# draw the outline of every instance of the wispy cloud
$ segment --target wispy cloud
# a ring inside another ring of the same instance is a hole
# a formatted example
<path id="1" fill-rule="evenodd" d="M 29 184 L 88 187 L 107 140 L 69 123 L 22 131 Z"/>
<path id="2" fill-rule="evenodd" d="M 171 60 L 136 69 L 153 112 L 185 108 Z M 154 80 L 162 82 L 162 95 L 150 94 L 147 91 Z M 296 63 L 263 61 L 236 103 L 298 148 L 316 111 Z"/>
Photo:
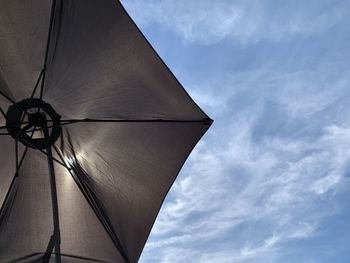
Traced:
<path id="1" fill-rule="evenodd" d="M 348 48 L 337 43 L 347 39 L 346 19 L 350 13 L 350 2 L 341 0 L 306 1 L 216 1 L 204 0 L 182 1 L 161 0 L 155 1 L 131 0 L 122 2 L 140 26 L 158 31 L 175 32 L 186 43 L 192 44 L 175 48 L 198 62 L 188 65 L 172 63 L 184 85 L 195 100 L 215 120 L 214 125 L 192 154 L 174 185 L 160 213 L 142 256 L 141 262 L 235 262 L 239 263 L 270 262 L 324 262 L 316 255 L 309 255 L 295 259 L 290 256 L 296 243 L 327 235 L 324 222 L 344 209 L 339 203 L 337 197 L 347 192 L 346 186 L 349 182 L 348 173 L 350 162 L 350 112 L 349 101 L 350 73 L 348 65 Z M 213 52 L 225 61 L 211 64 L 212 55 L 201 59 L 205 52 Z M 164 39 L 164 45 L 169 50 L 176 45 Z"/>
<path id="2" fill-rule="evenodd" d="M 237 260 L 228 262 L 242 262 L 246 259 L 255 258 L 257 263 L 264 254 L 272 252 L 289 240 L 308 238 L 314 234 L 323 218 L 332 215 L 337 209 L 330 201 L 330 197 L 337 192 L 339 183 L 344 181 L 344 167 L 350 161 L 349 140 L 343 140 L 341 150 L 335 143 L 338 139 L 335 133 L 328 129 L 318 139 L 311 143 L 300 141 L 291 143 L 287 141 L 271 142 L 267 140 L 257 145 L 253 143 L 249 131 L 252 127 L 244 127 L 244 123 L 238 122 L 236 127 L 232 127 L 225 147 L 218 147 L 215 151 L 202 142 L 192 155 L 186 170 L 174 186 L 168 201 L 163 208 L 153 230 L 151 239 L 146 246 L 144 260 L 154 255 L 153 249 L 157 249 L 156 262 L 183 262 L 180 257 L 171 257 L 185 250 L 192 255 L 200 254 L 201 259 L 210 258 L 216 263 L 221 257 Z M 195 258 L 186 262 L 198 262 Z M 269 148 L 263 144 L 272 144 Z M 311 155 L 307 153 L 311 151 L 316 151 Z M 329 143 L 335 144 L 331 147 Z"/>
<path id="3" fill-rule="evenodd" d="M 213 112 L 216 118 L 213 129 L 193 152 L 184 170 L 174 186 L 158 218 L 142 259 L 147 262 L 157 261 L 162 262 L 213 262 L 260 262 L 268 257 L 268 262 L 278 262 L 289 242 L 319 235 L 320 226 L 325 218 L 332 216 L 339 208 L 333 201 L 336 194 L 343 191 L 342 185 L 348 181 L 346 174 L 350 159 L 350 125 L 348 117 L 337 115 L 337 107 L 346 103 L 345 98 L 350 81 L 346 72 L 339 73 L 336 78 L 326 67 L 320 66 L 316 71 L 284 72 L 271 69 L 236 73 L 221 79 L 221 85 L 213 85 L 213 89 L 218 86 L 224 87 L 215 94 L 209 86 L 197 93 L 195 84 L 191 89 L 192 94 L 199 103 L 210 111 L 218 106 L 207 98 L 211 97 L 218 104 L 224 105 L 223 110 Z M 234 102 L 250 96 L 254 97 L 252 104 Z M 243 86 L 238 85 L 242 79 L 247 80 Z M 290 129 L 287 135 L 283 129 Z M 230 88 L 230 84 L 235 86 L 235 90 Z M 326 110 L 329 116 L 323 116 Z"/>
<path id="4" fill-rule="evenodd" d="M 128 0 L 123 3 L 139 24 L 150 24 L 154 23 L 166 29 L 176 31 L 186 42 L 195 42 L 205 44 L 210 44 L 215 43 L 224 39 L 231 39 L 235 42 L 241 43 L 256 42 L 262 40 L 275 41 L 279 41 L 285 38 L 289 39 L 295 35 L 306 36 L 317 34 L 345 20 L 349 11 L 350 6 L 347 1 L 328 1 L 301 1 L 286 1 L 280 2 L 271 0 L 263 1 L 221 0 L 217 1 L 205 0 L 180 1 L 164 0 Z"/>

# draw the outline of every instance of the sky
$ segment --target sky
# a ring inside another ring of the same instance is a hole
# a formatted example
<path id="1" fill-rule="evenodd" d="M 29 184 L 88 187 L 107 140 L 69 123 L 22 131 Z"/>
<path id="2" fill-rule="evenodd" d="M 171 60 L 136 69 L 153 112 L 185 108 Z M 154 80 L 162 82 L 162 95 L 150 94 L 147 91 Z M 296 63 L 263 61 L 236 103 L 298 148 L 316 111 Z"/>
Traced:
<path id="1" fill-rule="evenodd" d="M 350 256 L 350 90 L 350 0 L 248 0 L 122 0 L 123 5 L 152 45 L 192 97 L 215 122 L 193 151 L 179 175 L 164 203 L 140 259 L 141 263 L 160 262 L 248 263 L 263 262 L 304 263 L 349 262 Z"/>

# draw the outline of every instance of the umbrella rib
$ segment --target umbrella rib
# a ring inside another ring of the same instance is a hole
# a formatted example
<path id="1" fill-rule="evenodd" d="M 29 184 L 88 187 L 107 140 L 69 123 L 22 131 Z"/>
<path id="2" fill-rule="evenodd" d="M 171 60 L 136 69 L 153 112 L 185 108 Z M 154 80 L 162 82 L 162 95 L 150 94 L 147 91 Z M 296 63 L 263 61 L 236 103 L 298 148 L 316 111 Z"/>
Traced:
<path id="1" fill-rule="evenodd" d="M 20 162 L 19 160 L 18 170 L 19 170 L 24 160 L 24 158 L 27 152 L 28 148 L 28 147 L 27 145 L 23 153 Z"/>
<path id="2" fill-rule="evenodd" d="M 25 125 L 23 124 L 27 124 L 30 122 L 27 121 L 25 122 L 14 122 L 14 124 Z M 5 125 L 6 126 L 0 126 L 0 129 L 7 129 L 9 128 Z M 12 122 L 11 124 L 13 124 Z"/>
<path id="3" fill-rule="evenodd" d="M 64 120 L 60 120 L 60 124 L 56 125 L 49 126 L 46 128 L 53 128 L 81 122 L 87 122 L 106 123 L 115 122 L 126 123 L 156 123 L 198 123 L 211 124 L 213 120 L 209 119 L 197 120 L 182 120 L 162 119 L 147 119 L 143 120 L 123 119 L 114 119 L 110 120 L 96 119 L 68 119 Z M 38 131 L 43 129 L 41 128 L 37 128 L 39 129 L 35 129 L 35 131 Z M 7 127 L 1 126 L 0 129 L 3 129 Z M 53 122 L 53 120 L 47 120 L 47 122 Z M 32 131 L 30 130 L 31 131 L 26 131 L 28 132 Z"/>
<path id="4" fill-rule="evenodd" d="M 1 216 L 6 203 L 7 203 L 7 199 L 9 198 L 10 194 L 13 190 L 12 191 L 15 182 L 18 177 L 19 173 L 19 170 L 23 162 L 28 149 L 28 147 L 27 145 L 22 155 L 21 160 L 20 159 L 18 163 L 18 140 L 16 140 L 15 153 L 16 151 L 16 171 L 14 176 L 12 180 L 8 191 L 2 204 L 0 211 L 0 218 L 1 220 Z M 34 131 L 33 131 L 30 137 L 32 138 L 34 133 Z"/>
<path id="5" fill-rule="evenodd" d="M 33 124 L 30 123 L 28 124 L 21 129 L 23 131 L 29 132 L 27 131 L 34 126 L 33 125 Z M 35 131 L 35 127 L 33 130 L 29 130 L 31 131 Z"/>
<path id="6" fill-rule="evenodd" d="M 60 124 L 58 125 L 50 126 L 47 128 L 53 128 L 59 126 L 67 125 L 81 122 L 104 123 L 156 123 L 198 123 L 211 124 L 212 120 L 208 118 L 199 120 L 186 120 L 166 119 L 115 119 L 94 119 L 87 118 L 83 119 L 68 119 L 60 120 Z M 48 120 L 48 122 L 52 122 L 52 120 Z"/>
<path id="7" fill-rule="evenodd" d="M 0 95 L 1 95 L 14 105 L 16 107 L 22 111 L 26 113 L 28 112 L 21 107 L 12 99 L 5 94 L 0 90 Z"/>
<path id="8" fill-rule="evenodd" d="M 18 177 L 19 164 L 18 159 L 18 141 L 16 138 L 15 143 L 15 159 L 16 169 L 15 174 L 12 180 L 9 188 L 7 192 L 3 202 L 1 206 L 0 213 L 0 223 L 1 221 L 1 217 L 3 213 L 3 210 L 11 193 L 15 182 Z"/>
<path id="9" fill-rule="evenodd" d="M 1 106 L 0 109 L 0 110 L 5 119 L 6 121 L 7 119 L 6 115 L 2 108 Z M 8 133 L 0 133 L 0 135 L 11 135 Z M 0 129 L 7 129 L 7 127 L 5 126 L 1 126 Z"/>
<path id="10" fill-rule="evenodd" d="M 19 170 L 24 160 L 24 158 L 27 152 L 28 148 L 28 146 L 26 146 L 24 151 L 23 152 L 21 159 L 19 162 L 18 166 L 18 170 Z M 30 136 L 30 138 L 32 138 L 34 134 L 34 132 L 33 130 Z"/>
<path id="11" fill-rule="evenodd" d="M 27 142 L 28 144 L 36 149 L 50 158 L 54 161 L 55 161 L 61 165 L 68 169 L 70 169 L 69 167 L 65 165 L 65 164 L 54 157 L 48 153 L 38 148 L 33 144 L 25 140 L 26 144 Z"/>
<path id="12" fill-rule="evenodd" d="M 4 93 L 0 90 L 0 94 L 10 102 L 11 102 L 11 103 L 16 105 L 16 102 Z"/>
<path id="13" fill-rule="evenodd" d="M 6 115 L 1 106 L 0 109 L 0 110 L 5 119 L 7 119 Z"/>
<path id="14" fill-rule="evenodd" d="M 32 100 L 39 85 L 41 79 L 44 73 L 44 69 L 43 71 L 42 69 L 40 73 L 37 81 L 31 95 L 29 105 L 30 105 Z"/>
<path id="15" fill-rule="evenodd" d="M 8 129 L 8 128 L 5 124 L 4 126 L 0 126 L 0 130 L 4 130 Z M 26 124 L 30 123 L 26 121 L 24 122 L 19 122 L 15 124 L 24 125 L 22 124 Z M 52 127 L 47 127 L 50 128 Z"/>
<path id="16" fill-rule="evenodd" d="M 130 262 L 125 252 L 120 243 L 119 239 L 111 226 L 108 219 L 101 210 L 101 209 L 99 205 L 96 201 L 93 194 L 89 188 L 89 187 L 84 184 L 84 183 L 76 173 L 72 174 L 74 173 L 71 171 L 75 169 L 68 169 L 68 171 L 77 185 L 80 190 L 97 217 L 102 225 L 114 244 L 118 251 L 124 259 L 128 262 Z M 54 143 L 53 147 L 62 162 L 65 162 L 62 154 Z"/>
<path id="17" fill-rule="evenodd" d="M 48 61 L 48 57 L 51 40 L 52 31 L 54 19 L 54 17 L 56 6 L 56 0 L 53 0 L 52 2 L 50 20 L 48 34 L 47 42 L 46 47 L 45 55 L 44 64 L 42 72 L 43 73 L 41 86 L 40 93 L 40 100 L 42 100 L 43 95 L 43 91 L 45 82 L 47 65 Z M 39 109 L 40 111 L 40 106 Z"/>
<path id="18" fill-rule="evenodd" d="M 108 263 L 110 262 L 100 260 L 98 259 L 91 258 L 80 256 L 70 254 L 60 253 L 59 255 L 64 257 L 68 257 L 74 259 L 79 259 L 84 261 L 95 262 Z M 30 254 L 17 258 L 10 262 L 22 262 L 27 259 L 29 259 L 36 256 L 44 255 L 47 253 L 45 252 L 36 252 L 38 253 L 34 253 Z M 54 253 L 49 253 L 52 255 L 57 255 L 57 253 L 53 252 Z M 37 262 L 36 260 L 35 262 Z"/>
<path id="19" fill-rule="evenodd" d="M 18 177 L 18 174 L 16 173 L 12 180 L 8 191 L 7 192 L 3 202 L 0 209 L 0 225 L 2 221 L 3 212 L 5 208 L 11 193 L 13 192 L 13 188 L 16 181 Z"/>
<path id="20" fill-rule="evenodd" d="M 40 81 L 42 77 L 44 71 L 42 69 L 41 71 L 38 78 L 33 90 L 31 96 L 27 105 L 28 105 L 27 108 L 30 108 L 30 106 L 32 102 L 33 98 L 38 86 L 39 86 Z M 22 123 L 24 119 L 25 115 L 24 113 L 21 117 L 21 118 L 20 122 Z"/>
<path id="21" fill-rule="evenodd" d="M 43 74 L 43 69 L 39 75 L 38 79 L 32 92 L 29 103 L 28 104 L 28 109 L 31 104 L 33 98 L 36 90 L 40 82 L 41 78 Z M 8 97 L 0 91 L 1 96 L 2 95 L 10 101 L 17 107 L 21 110 L 28 114 L 28 112 L 21 107 L 14 101 L 10 98 Z M 0 110 L 5 119 L 7 119 L 6 115 L 2 108 L 0 106 Z M 22 123 L 25 115 L 22 115 L 21 120 L 20 122 Z M 0 127 L 1 130 L 4 127 Z M 6 126 L 5 128 L 7 128 Z M 2 133 L 1 135 L 3 135 Z"/>
<path id="22" fill-rule="evenodd" d="M 16 138 L 15 143 L 15 149 L 16 163 L 16 174 L 18 174 L 19 163 L 18 160 L 18 141 Z"/>
<path id="23" fill-rule="evenodd" d="M 212 120 L 210 119 L 204 119 L 190 120 L 186 120 L 166 119 L 94 119 L 86 118 L 84 119 L 69 119 L 59 120 L 62 122 L 67 122 L 71 123 L 80 122 L 176 122 L 180 123 L 185 122 L 185 123 L 190 122 L 197 122 L 201 123 L 205 122 L 209 122 Z"/>

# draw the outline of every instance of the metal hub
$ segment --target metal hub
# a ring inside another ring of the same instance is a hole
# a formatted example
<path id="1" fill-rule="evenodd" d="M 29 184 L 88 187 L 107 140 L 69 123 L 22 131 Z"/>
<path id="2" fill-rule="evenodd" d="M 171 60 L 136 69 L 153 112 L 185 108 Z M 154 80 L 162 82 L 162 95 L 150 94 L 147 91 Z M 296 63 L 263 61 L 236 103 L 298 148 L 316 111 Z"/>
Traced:
<path id="1" fill-rule="evenodd" d="M 47 126 L 47 123 L 46 116 L 42 116 L 46 113 L 42 113 L 37 112 L 30 114 L 28 116 L 28 121 L 32 126 L 43 127 Z"/>
<path id="2" fill-rule="evenodd" d="M 53 109 L 51 105 L 39 99 L 33 98 L 31 99 L 25 99 L 17 103 L 10 106 L 6 114 L 6 124 L 8 132 L 12 137 L 29 147 L 42 150 L 48 148 L 55 143 L 60 136 L 61 132 L 60 121 L 61 116 Z"/>

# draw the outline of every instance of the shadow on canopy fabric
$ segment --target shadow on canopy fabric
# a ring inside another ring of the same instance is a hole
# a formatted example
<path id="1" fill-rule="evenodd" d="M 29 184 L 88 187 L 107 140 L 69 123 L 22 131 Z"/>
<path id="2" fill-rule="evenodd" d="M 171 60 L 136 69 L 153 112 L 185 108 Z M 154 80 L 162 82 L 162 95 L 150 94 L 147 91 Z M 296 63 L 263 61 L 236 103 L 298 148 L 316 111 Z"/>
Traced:
<path id="1" fill-rule="evenodd" d="M 0 128 L 0 205 L 0 262 L 137 262 L 162 203 L 183 164 L 195 145 L 211 125 L 212 120 L 196 105 L 149 44 L 118 1 L 112 0 L 45 0 L 37 1 L 1 0 L 0 5 L 0 102 L 1 109 Z"/>

